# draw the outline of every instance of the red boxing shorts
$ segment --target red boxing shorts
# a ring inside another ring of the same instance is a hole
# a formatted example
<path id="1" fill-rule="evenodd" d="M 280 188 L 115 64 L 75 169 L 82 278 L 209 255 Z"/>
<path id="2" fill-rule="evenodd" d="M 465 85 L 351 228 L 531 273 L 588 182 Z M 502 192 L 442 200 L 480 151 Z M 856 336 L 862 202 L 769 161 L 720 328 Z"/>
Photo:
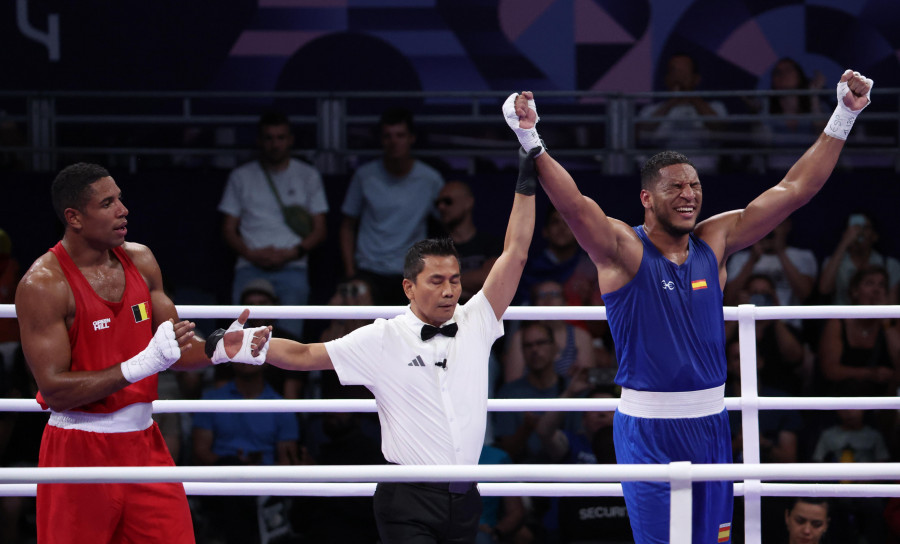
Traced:
<path id="1" fill-rule="evenodd" d="M 37 489 L 37 537 L 40 544 L 91 544 L 113 542 L 146 543 L 194 543 L 192 520 L 183 485 L 179 483 L 125 483 L 121 484 L 38 484 Z M 146 430 L 117 433 L 105 433 L 66 429 L 47 425 L 43 433 L 39 462 L 39 467 L 120 466 L 175 466 L 157 426 L 154 422 Z"/>

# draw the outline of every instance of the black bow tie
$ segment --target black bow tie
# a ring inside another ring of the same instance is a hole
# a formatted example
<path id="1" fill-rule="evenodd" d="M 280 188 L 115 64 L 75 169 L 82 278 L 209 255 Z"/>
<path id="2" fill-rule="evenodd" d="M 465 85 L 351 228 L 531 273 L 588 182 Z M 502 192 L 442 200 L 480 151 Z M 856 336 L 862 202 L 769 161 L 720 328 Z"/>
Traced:
<path id="1" fill-rule="evenodd" d="M 423 324 L 421 331 L 421 337 L 424 342 L 432 338 L 438 334 L 441 334 L 449 337 L 453 337 L 457 334 L 458 326 L 456 323 L 452 323 L 439 328 L 428 324 Z"/>

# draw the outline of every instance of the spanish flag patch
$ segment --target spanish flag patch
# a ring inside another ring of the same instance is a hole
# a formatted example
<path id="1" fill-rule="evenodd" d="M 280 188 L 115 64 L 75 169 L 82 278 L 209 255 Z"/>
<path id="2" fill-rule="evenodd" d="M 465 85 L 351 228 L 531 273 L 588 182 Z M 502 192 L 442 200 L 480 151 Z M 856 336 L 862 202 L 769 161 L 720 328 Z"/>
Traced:
<path id="1" fill-rule="evenodd" d="M 719 526 L 718 534 L 718 538 L 717 542 L 720 543 L 729 542 L 730 538 L 730 531 L 731 523 L 726 523 Z"/>
<path id="2" fill-rule="evenodd" d="M 131 307 L 134 317 L 136 323 L 139 323 L 149 318 L 148 303 L 144 302 Z"/>
<path id="3" fill-rule="evenodd" d="M 695 290 L 702 289 L 706 289 L 707 287 L 707 283 L 705 279 L 701 279 L 699 280 L 695 280 L 691 282 L 692 289 Z"/>

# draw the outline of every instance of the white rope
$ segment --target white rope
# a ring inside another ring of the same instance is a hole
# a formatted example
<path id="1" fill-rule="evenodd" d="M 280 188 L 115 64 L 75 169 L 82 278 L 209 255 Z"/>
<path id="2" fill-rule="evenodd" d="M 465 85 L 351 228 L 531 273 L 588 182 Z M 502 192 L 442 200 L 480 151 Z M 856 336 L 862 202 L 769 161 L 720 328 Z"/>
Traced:
<path id="1" fill-rule="evenodd" d="M 270 413 L 376 412 L 376 402 L 371 399 L 268 399 L 264 400 L 243 399 L 239 400 L 158 400 L 153 402 L 153 413 Z M 759 409 L 781 410 L 900 409 L 900 397 L 757 397 Z M 488 399 L 488 411 L 494 412 L 545 411 L 614 411 L 620 399 L 569 399 L 553 398 L 549 399 Z M 43 411 L 34 399 L 0 399 L 0 412 L 38 412 Z M 740 397 L 729 397 L 725 399 L 726 410 L 739 411 L 747 402 Z"/>
<path id="2" fill-rule="evenodd" d="M 799 410 L 813 410 L 862 409 L 900 409 L 900 398 L 896 397 L 757 397 L 760 409 Z"/>
<path id="3" fill-rule="evenodd" d="M 405 312 L 407 306 L 314 306 L 261 306 L 250 306 L 251 318 L 274 319 L 280 318 L 295 319 L 363 319 L 392 318 Z M 604 306 L 524 307 L 510 307 L 504 315 L 504 319 L 540 320 L 557 318 L 563 313 L 570 319 L 589 320 L 606 320 L 606 310 Z M 177 312 L 182 319 L 224 318 L 235 319 L 246 306 L 220 305 L 176 305 Z M 16 318 L 14 304 L 0 304 L 0 318 Z"/>
<path id="4" fill-rule="evenodd" d="M 873 318 L 900 318 L 900 305 L 861 306 L 857 305 L 781 306 L 758 307 L 751 305 L 741 305 L 753 308 L 754 318 L 759 320 L 786 319 Z M 254 306 L 250 307 L 252 318 L 274 319 L 279 318 L 312 319 L 362 319 L 391 318 L 404 312 L 407 306 Z M 604 306 L 546 306 L 534 307 L 509 307 L 503 317 L 511 320 L 562 319 L 593 320 L 606 320 L 606 310 Z M 198 319 L 205 318 L 217 318 L 234 319 L 246 306 L 210 305 L 176 305 L 180 318 Z M 0 304 L 0 318 L 15 318 L 15 309 L 13 304 Z M 723 315 L 726 320 L 737 320 L 738 307 L 723 307 Z"/>
<path id="5" fill-rule="evenodd" d="M 373 495 L 376 484 L 372 482 L 346 483 L 234 483 L 209 482 L 187 482 L 183 484 L 188 495 L 279 496 L 365 497 Z M 613 483 L 479 483 L 479 489 L 481 496 L 544 496 L 548 497 L 567 496 L 589 497 L 600 496 L 623 496 L 621 484 Z M 0 484 L 0 496 L 35 496 L 37 484 Z"/>
<path id="6" fill-rule="evenodd" d="M 686 470 L 682 463 L 663 465 L 426 465 L 264 466 L 79 467 L 26 467 L 0 468 L 0 483 L 82 483 L 143 482 L 314 482 L 490 481 L 495 482 L 575 482 L 670 481 L 674 478 L 685 479 Z M 691 481 L 736 480 L 900 480 L 900 463 L 785 463 L 777 464 L 690 464 L 686 475 Z"/>
<path id="7" fill-rule="evenodd" d="M 261 495 L 284 496 L 361 497 L 373 495 L 376 484 L 370 482 L 348 483 L 258 483 L 186 482 L 184 486 L 187 495 L 206 495 L 257 496 Z M 621 483 L 492 483 L 479 483 L 480 494 L 486 496 L 606 497 L 623 495 Z M 815 497 L 900 497 L 900 484 L 803 484 L 761 483 L 762 495 L 788 497 L 802 496 Z M 35 496 L 37 484 L 0 484 L 0 496 Z M 744 485 L 740 482 L 734 482 L 734 496 L 744 496 Z"/>
<path id="8" fill-rule="evenodd" d="M 900 484 L 825 484 L 763 483 L 762 487 L 764 491 L 763 495 L 768 496 L 793 497 L 797 496 L 818 497 L 900 497 Z"/>
<path id="9" fill-rule="evenodd" d="M 893 318 L 900 317 L 900 305 L 877 305 L 873 306 L 847 305 L 799 306 L 772 306 L 758 307 L 749 304 L 744 306 L 753 308 L 754 318 L 758 320 L 791 319 L 825 319 L 848 318 Z M 725 307 L 724 312 L 725 320 L 737 320 L 737 309 L 732 307 Z"/>
<path id="10" fill-rule="evenodd" d="M 162 400 L 154 402 L 154 413 L 211 412 L 376 412 L 376 402 L 370 399 L 340 400 L 336 399 L 302 400 Z M 865 409 L 900 409 L 900 397 L 759 397 L 759 409 L 808 409 L 829 410 L 850 408 Z M 490 412 L 553 411 L 615 411 L 620 399 L 590 399 L 586 398 L 570 399 L 552 398 L 548 399 L 488 399 L 487 406 Z M 739 396 L 725 399 L 726 408 L 730 410 L 741 410 L 742 400 Z M 4 402 L 0 401 L 0 412 Z"/>

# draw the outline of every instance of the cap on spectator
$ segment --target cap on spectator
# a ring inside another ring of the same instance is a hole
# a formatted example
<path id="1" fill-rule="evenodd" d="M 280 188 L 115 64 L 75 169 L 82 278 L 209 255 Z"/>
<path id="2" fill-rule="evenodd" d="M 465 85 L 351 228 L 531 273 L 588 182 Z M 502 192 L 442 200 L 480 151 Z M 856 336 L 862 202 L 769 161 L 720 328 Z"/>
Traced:
<path id="1" fill-rule="evenodd" d="M 277 302 L 278 298 L 271 282 L 263 278 L 256 278 L 247 283 L 244 287 L 241 293 L 241 299 L 252 293 L 260 293 L 268 296 Z"/>

